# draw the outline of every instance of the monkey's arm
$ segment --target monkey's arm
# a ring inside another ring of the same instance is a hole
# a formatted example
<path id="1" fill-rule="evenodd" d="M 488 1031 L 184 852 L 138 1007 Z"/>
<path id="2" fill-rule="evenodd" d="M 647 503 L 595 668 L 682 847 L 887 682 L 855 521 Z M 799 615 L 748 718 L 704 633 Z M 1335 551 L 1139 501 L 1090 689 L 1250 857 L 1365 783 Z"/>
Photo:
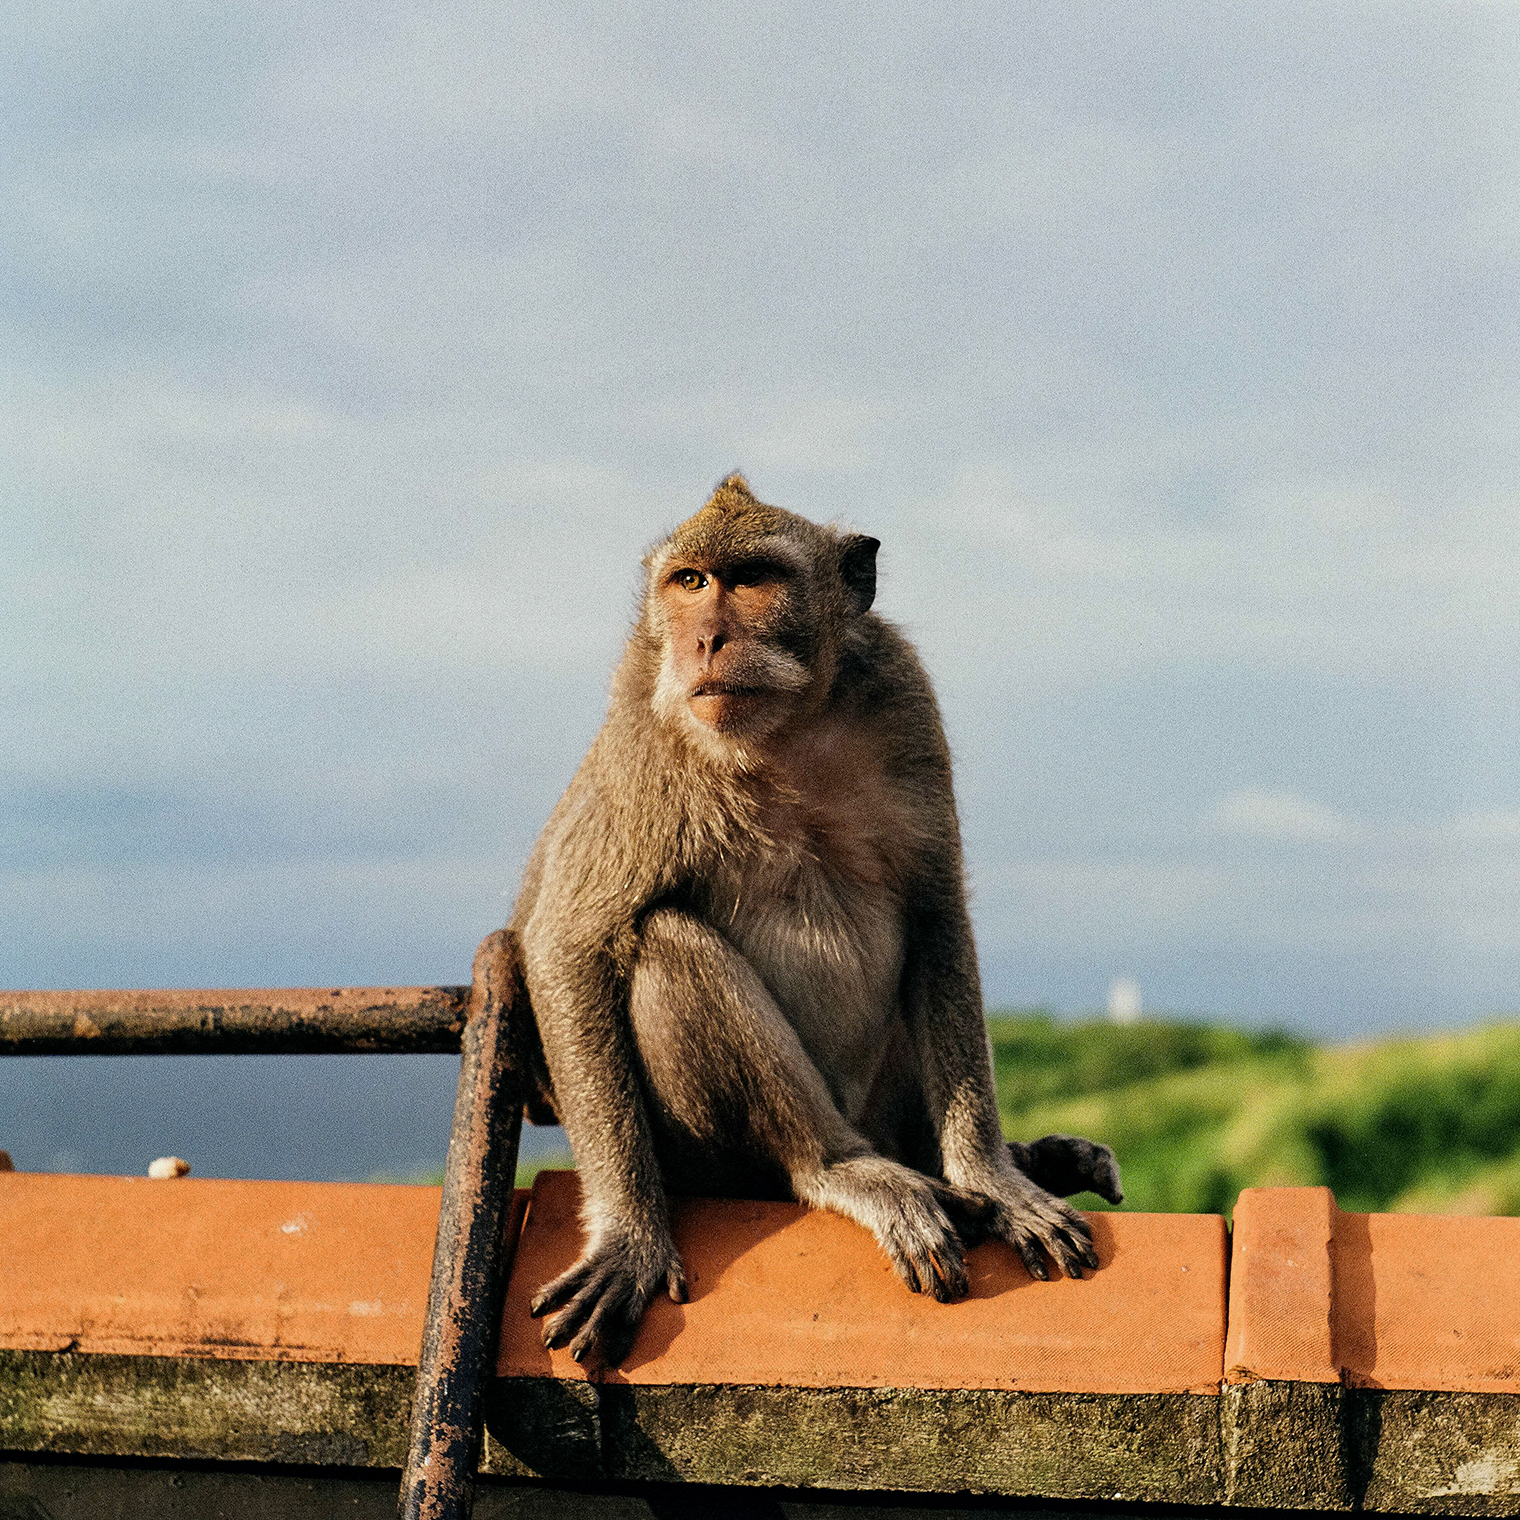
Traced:
<path id="1" fill-rule="evenodd" d="M 660 1290 L 683 1302 L 687 1286 L 669 1228 L 667 1206 L 627 1018 L 628 963 L 633 935 L 632 896 L 639 885 L 613 860 L 600 859 L 605 833 L 583 819 L 570 842 L 549 840 L 550 858 L 531 904 L 519 905 L 519 929 L 531 1001 L 560 1116 L 574 1151 L 581 1183 L 587 1244 L 578 1262 L 539 1291 L 531 1306 L 535 1316 L 557 1310 L 545 1325 L 544 1341 L 550 1347 L 568 1344 L 578 1361 L 595 1345 L 610 1365 L 627 1354 L 647 1304 Z M 600 884 L 621 883 L 614 894 Z"/>
<path id="2" fill-rule="evenodd" d="M 951 846 L 940 860 L 932 861 L 914 892 L 903 986 L 904 1013 L 917 1048 L 925 1096 L 940 1144 L 946 1182 L 989 1197 L 994 1205 L 989 1231 L 1013 1245 L 1033 1277 L 1048 1278 L 1045 1251 L 1069 1277 L 1098 1265 L 1087 1221 L 1020 1170 L 1002 1133 L 997 1107 L 972 932 L 964 900 L 958 850 Z"/>

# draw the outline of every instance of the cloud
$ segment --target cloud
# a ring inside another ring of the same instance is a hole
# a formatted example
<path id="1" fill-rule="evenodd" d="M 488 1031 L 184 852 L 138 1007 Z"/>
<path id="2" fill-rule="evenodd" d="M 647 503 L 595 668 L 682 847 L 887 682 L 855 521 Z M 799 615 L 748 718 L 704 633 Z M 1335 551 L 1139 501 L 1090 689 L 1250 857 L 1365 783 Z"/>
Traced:
<path id="1" fill-rule="evenodd" d="M 1446 828 L 1453 839 L 1478 843 L 1488 842 L 1520 845 L 1520 808 L 1502 808 L 1483 812 L 1463 814 L 1453 819 Z"/>
<path id="2" fill-rule="evenodd" d="M 1344 839 L 1354 831 L 1351 822 L 1330 808 L 1290 791 L 1244 788 L 1222 797 L 1210 811 L 1206 823 L 1213 832 L 1265 840 L 1319 842 Z"/>
<path id="3" fill-rule="evenodd" d="M 1504 924 L 1473 893 L 1503 883 L 1520 683 L 1515 415 L 1520 399 L 1520 106 L 1511 83 L 1520 19 L 1514 7 L 1132 4 L 720 10 L 486 4 L 185 7 L 82 0 L 0 21 L 0 108 L 15 147 L 0 175 L 16 229 L 1 279 L 5 638 L 0 643 L 0 786 L 29 865 L 0 923 L 25 921 L 38 966 L 186 967 L 254 923 L 240 971 L 277 981 L 319 957 L 300 925 L 317 899 L 330 941 L 426 961 L 441 919 L 406 936 L 413 893 L 436 890 L 494 829 L 515 861 L 595 728 L 634 597 L 639 552 L 736 465 L 766 498 L 883 538 L 881 608 L 915 637 L 939 685 L 997 964 L 1046 965 L 1058 1001 L 1113 934 L 1168 948 L 1173 968 L 1224 965 L 1195 1001 L 1228 1012 L 1242 997 L 1229 956 L 1325 944 L 1324 1018 L 1337 1018 L 1396 933 L 1413 988 L 1449 982 L 1444 944 L 1481 919 L 1488 989 L 1505 986 Z M 164 913 L 130 918 L 134 952 L 99 905 L 132 893 L 131 861 L 159 872 Z M 177 911 L 180 869 L 218 905 L 214 933 Z M 238 913 L 238 893 L 281 909 Z"/>

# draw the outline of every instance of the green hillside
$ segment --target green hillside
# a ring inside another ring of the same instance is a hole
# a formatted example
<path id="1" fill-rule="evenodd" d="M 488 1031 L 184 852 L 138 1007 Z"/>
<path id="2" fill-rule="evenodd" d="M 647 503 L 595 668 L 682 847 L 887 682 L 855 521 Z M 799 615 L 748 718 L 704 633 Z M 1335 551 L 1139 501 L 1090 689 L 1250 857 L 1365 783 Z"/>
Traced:
<path id="1" fill-rule="evenodd" d="M 1121 1164 L 1128 1210 L 1228 1213 L 1241 1188 L 1260 1185 L 1329 1185 L 1343 1208 L 1354 1210 L 1520 1214 L 1520 1024 L 1496 1023 L 1457 1033 L 1324 1048 L 1280 1032 L 1247 1032 L 1225 1026 L 1154 1019 L 1122 1027 L 1101 1019 L 1064 1023 L 1045 1013 L 997 1014 L 988 1019 L 1005 1133 L 1026 1140 L 1054 1131 L 1086 1135 L 1113 1145 Z M 523 1166 L 519 1186 L 543 1165 L 570 1165 L 567 1155 Z M 1081 1207 L 1107 1207 L 1090 1195 L 1081 1196 Z"/>
<path id="2" fill-rule="evenodd" d="M 1520 1025 L 1493 1024 L 1456 1034 L 1391 1040 L 1340 1047 L 1317 1047 L 1291 1036 L 1161 1020 L 1119 1026 L 1100 1020 L 1066 1024 L 1038 1012 L 989 1019 L 1003 1122 L 1008 1134 L 1026 1140 L 1052 1131 L 1087 1135 L 1112 1145 L 1121 1161 L 1128 1210 L 1228 1212 L 1238 1191 L 1252 1185 L 1329 1185 L 1344 1209 L 1520 1214 Z M 1083 1207 L 1100 1206 L 1084 1194 Z"/>

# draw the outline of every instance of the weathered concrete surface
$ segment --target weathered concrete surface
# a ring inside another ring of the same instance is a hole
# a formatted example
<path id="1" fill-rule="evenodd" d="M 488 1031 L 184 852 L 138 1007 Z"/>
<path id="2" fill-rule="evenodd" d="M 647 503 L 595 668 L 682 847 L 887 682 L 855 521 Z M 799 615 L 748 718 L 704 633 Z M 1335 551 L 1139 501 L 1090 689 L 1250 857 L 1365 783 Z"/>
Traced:
<path id="1" fill-rule="evenodd" d="M 914 1491 L 984 1492 L 1075 1499 L 1208 1504 L 1222 1494 L 1216 1398 L 1193 1395 L 1057 1395 L 978 1390 L 603 1386 L 546 1379 L 497 1380 L 489 1394 L 484 1471 L 578 1483 L 599 1479 Z M 391 1467 L 402 1463 L 413 1373 L 407 1368 L 229 1360 L 0 1352 L 0 1449 L 22 1452 Z"/>
<path id="2" fill-rule="evenodd" d="M 583 1479 L 868 1490 L 982 1493 L 1082 1500 L 1203 1504 L 1216 1502 L 1222 1493 L 1217 1398 L 1193 1395 L 1047 1395 L 994 1390 L 849 1389 L 707 1386 L 596 1385 L 512 1378 L 496 1384 L 488 1411 L 487 1470 L 564 1481 Z"/>
<path id="3" fill-rule="evenodd" d="M 1363 1464 L 1364 1508 L 1388 1512 L 1478 1515 L 1512 1515 L 1520 1513 L 1520 1399 L 1512 1394 L 1355 1390 L 1347 1390 L 1357 1414 L 1355 1423 Z"/>
<path id="4" fill-rule="evenodd" d="M 1339 1385 L 1310 1381 L 1296 1383 L 1261 1380 L 1227 1386 L 1220 1406 L 1223 1467 L 1222 1501 L 1233 1506 L 1279 1509 L 1347 1510 L 1354 1507 L 1360 1487 L 1345 1433 L 1344 1391 Z"/>
<path id="5" fill-rule="evenodd" d="M 1047 1395 L 994 1390 L 784 1389 L 728 1386 L 697 1388 L 631 1386 L 602 1388 L 603 1462 L 610 1478 L 848 1489 L 987 1493 L 1078 1500 L 1209 1504 L 1219 1493 L 1217 1399 L 1194 1395 Z"/>
<path id="6" fill-rule="evenodd" d="M 265 1461 L 350 1466 L 400 1466 L 405 1456 L 407 1419 L 415 1373 L 413 1368 L 177 1357 L 143 1357 L 0 1351 L 0 1451 Z"/>

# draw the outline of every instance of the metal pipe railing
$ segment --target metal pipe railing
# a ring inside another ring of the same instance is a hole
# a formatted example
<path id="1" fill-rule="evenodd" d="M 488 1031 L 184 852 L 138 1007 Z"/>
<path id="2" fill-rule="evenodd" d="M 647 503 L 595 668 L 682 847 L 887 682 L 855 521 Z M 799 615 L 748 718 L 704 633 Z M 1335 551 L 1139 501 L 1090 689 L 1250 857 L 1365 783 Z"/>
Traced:
<path id="1" fill-rule="evenodd" d="M 515 1061 L 517 1021 L 529 1015 L 517 999 L 519 976 L 514 942 L 504 929 L 488 937 L 477 952 L 471 987 L 39 992 L 0 992 L 0 1056 L 277 1054 L 462 1052 L 414 1401 L 408 1460 L 399 1497 L 400 1520 L 468 1520 L 480 1450 L 485 1383 L 491 1372 L 499 1332 L 506 1273 L 505 1235 L 510 1213 L 524 1095 Z"/>
<path id="2" fill-rule="evenodd" d="M 481 1444 L 485 1385 L 494 1363 L 502 1316 L 508 1258 L 505 1237 L 511 1209 L 522 1109 L 522 1093 L 513 1061 L 514 1016 L 526 1011 L 514 1004 L 519 980 L 514 943 L 504 929 L 488 937 L 477 951 L 447 1163 L 411 1423 L 408 1458 L 400 1490 L 399 1520 L 463 1520 L 470 1512 Z"/>
<path id="3" fill-rule="evenodd" d="M 0 991 L 0 1055 L 306 1054 L 329 1053 L 458 1053 L 472 994 L 469 986 L 440 987 L 126 991 Z"/>

